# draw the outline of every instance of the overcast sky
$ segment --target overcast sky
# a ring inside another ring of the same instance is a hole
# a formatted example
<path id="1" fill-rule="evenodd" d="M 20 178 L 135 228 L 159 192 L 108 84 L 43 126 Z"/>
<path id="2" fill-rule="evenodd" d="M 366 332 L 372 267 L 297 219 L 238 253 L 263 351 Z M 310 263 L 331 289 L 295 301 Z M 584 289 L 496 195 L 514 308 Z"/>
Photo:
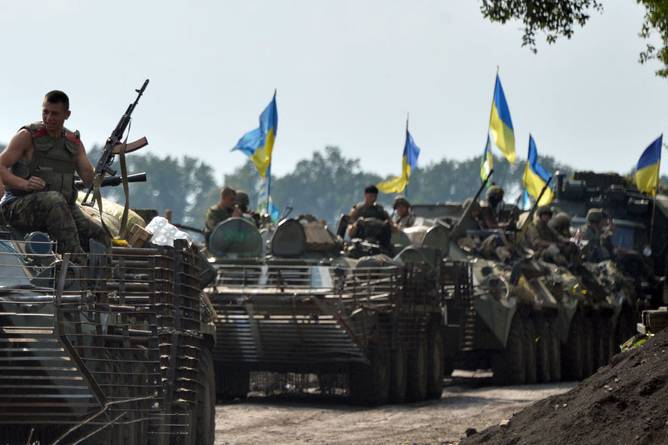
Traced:
<path id="1" fill-rule="evenodd" d="M 644 42 L 638 37 L 644 10 L 633 0 L 604 1 L 606 10 L 573 36 L 552 46 L 541 44 L 537 56 L 521 46 L 520 24 L 494 25 L 481 18 L 478 1 L 424 0 L 339 0 L 154 1 L 0 0 L 0 46 L 4 61 L 0 76 L 0 141 L 7 142 L 19 126 L 39 119 L 42 95 L 50 89 L 62 89 L 70 95 L 72 115 L 66 126 L 80 131 L 87 146 L 103 142 L 145 78 L 152 80 L 133 118 L 132 136 L 146 135 L 155 154 L 196 155 L 213 164 L 219 177 L 245 162 L 242 153 L 229 151 L 241 135 L 257 126 L 258 116 L 277 88 L 279 127 L 272 170 L 280 175 L 292 169 L 295 162 L 328 145 L 339 145 L 347 156 L 360 158 L 365 169 L 384 174 L 399 173 L 406 113 L 410 112 L 410 128 L 421 150 L 420 165 L 446 158 L 463 159 L 481 155 L 486 135 L 495 70 L 498 64 L 514 124 L 519 159 L 525 159 L 529 132 L 533 133 L 540 155 L 546 154 L 582 169 L 627 171 L 634 166 L 643 149 L 668 127 L 668 81 L 654 76 L 656 66 L 636 63 Z"/>

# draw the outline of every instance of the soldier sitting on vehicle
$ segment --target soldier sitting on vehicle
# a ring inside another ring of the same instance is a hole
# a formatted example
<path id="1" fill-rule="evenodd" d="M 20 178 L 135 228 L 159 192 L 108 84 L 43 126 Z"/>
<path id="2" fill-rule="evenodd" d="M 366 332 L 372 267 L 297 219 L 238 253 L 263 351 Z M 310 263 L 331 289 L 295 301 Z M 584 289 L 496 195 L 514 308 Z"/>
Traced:
<path id="1" fill-rule="evenodd" d="M 583 248 L 582 252 L 586 261 L 597 263 L 611 259 L 613 255 L 612 246 L 608 239 L 606 243 L 604 214 L 603 210 L 599 208 L 591 208 L 587 213 L 587 225 L 581 239 L 587 243 Z"/>
<path id="2" fill-rule="evenodd" d="M 364 193 L 364 201 L 358 203 L 350 210 L 348 233 L 350 238 L 373 238 L 383 246 L 389 246 L 393 224 L 387 212 L 381 205 L 377 203 L 378 189 L 375 185 L 370 185 L 365 188 Z"/>
<path id="3" fill-rule="evenodd" d="M 411 206 L 408 200 L 403 196 L 400 195 L 395 198 L 394 202 L 393 207 L 395 211 L 393 215 L 392 220 L 394 224 L 397 229 L 401 229 L 411 227 L 415 224 L 415 217 L 411 210 Z"/>
<path id="4" fill-rule="evenodd" d="M 238 207 L 242 213 L 242 216 L 250 220 L 258 227 L 260 226 L 260 216 L 257 212 L 249 211 L 250 200 L 248 194 L 242 191 L 238 190 L 235 197 L 235 202 Z"/>
<path id="5" fill-rule="evenodd" d="M 569 258 L 573 259 L 577 251 L 575 245 L 567 238 L 561 235 L 552 227 L 555 224 L 550 224 L 554 219 L 552 209 L 548 206 L 542 206 L 537 209 L 534 220 L 528 228 L 525 238 L 527 247 L 531 249 L 539 255 L 542 260 L 554 263 L 563 266 L 568 266 L 569 262 Z M 559 214 L 566 216 L 566 224 L 570 226 L 570 218 L 565 214 Z M 559 227 L 562 231 L 564 227 Z M 562 220 L 563 216 L 558 218 Z M 564 221 L 560 221 L 562 225 Z M 566 231 L 570 230 L 566 227 Z"/>
<path id="6" fill-rule="evenodd" d="M 20 231 L 45 231 L 57 244 L 57 250 L 61 253 L 84 253 L 90 238 L 109 246 L 111 240 L 106 231 L 81 210 L 76 204 L 75 173 L 81 178 L 86 186 L 90 186 L 94 178 L 94 168 L 86 156 L 86 152 L 77 132 L 72 132 L 64 127 L 65 121 L 70 117 L 69 98 L 64 92 L 55 90 L 45 95 L 42 105 L 42 120 L 22 127 L 15 135 L 0 156 L 0 176 L 7 187 L 0 203 L 3 215 L 9 225 Z"/>
<path id="7" fill-rule="evenodd" d="M 505 229 L 507 225 L 499 222 L 498 217 L 498 211 L 503 202 L 504 194 L 504 190 L 499 186 L 493 185 L 486 191 L 486 199 L 480 206 L 479 219 L 479 223 L 482 229 L 492 230 L 497 229 Z"/>
<path id="8" fill-rule="evenodd" d="M 212 206 L 207 210 L 205 218 L 205 227 L 204 231 L 206 239 L 219 223 L 231 217 L 237 217 L 242 216 L 242 211 L 236 203 L 236 191 L 229 187 L 225 187 L 221 190 L 219 203 Z"/>

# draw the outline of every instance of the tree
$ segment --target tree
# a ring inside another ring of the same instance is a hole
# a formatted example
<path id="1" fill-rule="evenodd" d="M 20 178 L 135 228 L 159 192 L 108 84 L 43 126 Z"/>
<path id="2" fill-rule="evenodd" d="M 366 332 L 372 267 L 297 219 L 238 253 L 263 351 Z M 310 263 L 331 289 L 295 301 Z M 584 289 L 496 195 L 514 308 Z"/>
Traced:
<path id="1" fill-rule="evenodd" d="M 590 18 L 592 13 L 603 12 L 603 6 L 601 0 L 481 0 L 481 11 L 484 17 L 494 22 L 505 23 L 512 20 L 521 20 L 524 26 L 523 46 L 528 46 L 532 51 L 536 52 L 536 33 L 540 31 L 544 32 L 548 43 L 553 43 L 560 37 L 570 38 L 573 34 L 575 26 L 584 26 Z M 646 48 L 640 55 L 640 62 L 644 63 L 651 60 L 658 60 L 662 66 L 656 73 L 663 77 L 668 77 L 668 2 L 664 0 L 635 0 L 646 8 L 645 18 L 640 33 L 641 38 L 648 40 L 657 34 L 662 43 L 659 49 L 648 42 Z"/>

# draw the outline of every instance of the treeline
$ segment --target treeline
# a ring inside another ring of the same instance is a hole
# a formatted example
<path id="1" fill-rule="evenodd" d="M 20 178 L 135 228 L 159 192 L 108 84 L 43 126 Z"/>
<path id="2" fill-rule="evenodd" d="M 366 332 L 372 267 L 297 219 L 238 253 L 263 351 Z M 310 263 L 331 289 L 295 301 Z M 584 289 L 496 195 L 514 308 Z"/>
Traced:
<path id="1" fill-rule="evenodd" d="M 204 214 L 207 208 L 218 200 L 220 187 L 224 184 L 249 193 L 252 207 L 257 205 L 259 177 L 253 165 L 248 162 L 222 178 L 222 182 L 216 179 L 213 166 L 199 159 L 185 155 L 181 157 L 157 156 L 149 152 L 145 154 L 138 153 L 127 156 L 128 173 L 148 172 L 148 183 L 130 184 L 130 206 L 137 208 L 154 208 L 162 214 L 167 209 L 171 209 L 174 221 L 198 227 L 202 226 Z M 364 187 L 387 178 L 363 169 L 359 159 L 345 157 L 338 146 L 328 146 L 297 163 L 293 171 L 282 176 L 274 176 L 272 183 L 272 199 L 281 210 L 291 206 L 293 215 L 312 214 L 332 222 L 343 212 L 347 212 L 353 204 L 362 200 Z M 473 195 L 480 186 L 480 157 L 462 161 L 444 159 L 438 162 L 420 166 L 413 173 L 406 195 L 412 203 L 431 203 L 463 200 Z M 506 188 L 508 200 L 519 195 L 525 163 L 521 160 L 512 166 L 504 160 L 496 158 L 493 182 Z M 548 157 L 541 157 L 541 163 L 550 172 L 571 172 L 571 168 Z M 121 186 L 104 190 L 105 196 L 120 201 L 122 197 Z M 100 147 L 93 147 L 89 152 L 89 157 L 94 165 L 100 154 Z M 389 207 L 394 196 L 381 194 L 380 201 Z M 668 182 L 668 178 L 662 177 L 662 183 Z M 120 171 L 117 160 L 115 166 Z"/>

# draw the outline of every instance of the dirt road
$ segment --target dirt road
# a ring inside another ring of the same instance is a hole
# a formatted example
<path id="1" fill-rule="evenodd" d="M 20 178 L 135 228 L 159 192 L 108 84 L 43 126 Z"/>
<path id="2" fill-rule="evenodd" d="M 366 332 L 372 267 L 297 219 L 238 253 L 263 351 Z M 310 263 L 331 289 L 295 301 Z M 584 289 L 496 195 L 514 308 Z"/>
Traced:
<path id="1" fill-rule="evenodd" d="M 406 405 L 391 405 L 370 409 L 349 406 L 342 399 L 305 396 L 277 397 L 251 397 L 246 401 L 216 406 L 216 445 L 241 444 L 364 444 L 446 444 L 455 442 L 464 435 L 467 428 L 475 428 L 479 430 L 508 418 L 515 412 L 537 400 L 569 390 L 575 385 L 570 383 L 505 387 L 482 386 L 467 379 L 458 379 L 448 384 L 440 400 Z"/>

